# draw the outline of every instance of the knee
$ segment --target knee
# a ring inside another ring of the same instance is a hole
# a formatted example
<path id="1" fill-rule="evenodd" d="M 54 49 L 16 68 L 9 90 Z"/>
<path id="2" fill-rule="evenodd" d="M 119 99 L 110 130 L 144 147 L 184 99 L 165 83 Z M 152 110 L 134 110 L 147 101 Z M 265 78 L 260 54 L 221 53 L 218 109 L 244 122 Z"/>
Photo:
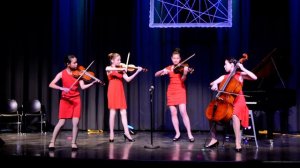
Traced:
<path id="1" fill-rule="evenodd" d="M 65 122 L 58 122 L 57 126 L 58 125 L 60 127 L 64 126 Z"/>
<path id="2" fill-rule="evenodd" d="M 176 112 L 171 112 L 171 116 L 173 117 L 177 117 L 177 112 L 175 111 Z"/>

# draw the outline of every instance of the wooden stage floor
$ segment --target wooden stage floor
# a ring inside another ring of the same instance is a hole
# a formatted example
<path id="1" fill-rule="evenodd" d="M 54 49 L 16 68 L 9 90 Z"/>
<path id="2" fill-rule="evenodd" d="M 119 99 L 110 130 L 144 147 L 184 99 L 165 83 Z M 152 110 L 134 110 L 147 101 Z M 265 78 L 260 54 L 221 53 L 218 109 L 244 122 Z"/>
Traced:
<path id="1" fill-rule="evenodd" d="M 1 162 L 18 165 L 33 164 L 31 163 L 37 160 L 43 161 L 39 167 L 44 164 L 50 165 L 58 162 L 70 165 L 85 162 L 99 164 L 122 165 L 131 167 L 136 165 L 141 166 L 172 165 L 176 166 L 183 165 L 189 165 L 189 167 L 198 167 L 201 165 L 214 167 L 218 164 L 232 164 L 243 167 L 251 165 L 268 165 L 281 167 L 287 165 L 290 167 L 299 166 L 300 160 L 300 135 L 292 134 L 275 134 L 272 143 L 269 139 L 260 138 L 258 141 L 259 148 L 256 147 L 253 139 L 249 139 L 248 143 L 244 144 L 241 152 L 234 151 L 234 135 L 229 135 L 224 144 L 220 143 L 217 149 L 205 149 L 203 147 L 208 137 L 208 132 L 194 132 L 195 142 L 189 142 L 186 133 L 182 133 L 181 138 L 177 143 L 172 141 L 174 134 L 173 132 L 153 132 L 151 141 L 151 132 L 145 131 L 137 131 L 135 135 L 131 135 L 137 140 L 133 142 L 124 141 L 123 131 L 116 131 L 114 143 L 108 142 L 109 136 L 108 132 L 89 134 L 85 131 L 80 131 L 78 137 L 77 143 L 79 148 L 76 152 L 71 150 L 71 131 L 66 130 L 60 132 L 56 143 L 56 147 L 54 151 L 49 151 L 48 146 L 52 133 L 50 132 L 44 134 L 36 133 L 17 134 L 15 133 L 0 133 L 0 137 L 4 143 L 0 148 L 0 154 Z M 150 148 L 155 147 L 159 147 L 154 149 L 145 148 L 145 146 Z M 219 136 L 220 142 L 222 142 L 222 137 Z"/>

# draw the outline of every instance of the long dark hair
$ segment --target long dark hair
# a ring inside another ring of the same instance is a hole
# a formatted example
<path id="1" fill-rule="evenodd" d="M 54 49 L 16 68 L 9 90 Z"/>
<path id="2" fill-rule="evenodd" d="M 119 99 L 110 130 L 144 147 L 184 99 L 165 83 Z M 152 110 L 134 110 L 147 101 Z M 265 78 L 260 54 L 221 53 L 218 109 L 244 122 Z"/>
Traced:
<path id="1" fill-rule="evenodd" d="M 64 62 L 65 66 L 66 66 L 72 62 L 70 61 L 74 58 L 76 58 L 76 56 L 71 54 L 66 56 L 65 55 Z"/>
<path id="2" fill-rule="evenodd" d="M 239 61 L 234 58 L 231 57 L 229 58 L 224 59 L 226 60 L 230 63 L 233 63 L 234 65 L 235 66 L 238 62 Z M 240 68 L 237 68 L 236 70 L 237 72 L 241 72 Z"/>

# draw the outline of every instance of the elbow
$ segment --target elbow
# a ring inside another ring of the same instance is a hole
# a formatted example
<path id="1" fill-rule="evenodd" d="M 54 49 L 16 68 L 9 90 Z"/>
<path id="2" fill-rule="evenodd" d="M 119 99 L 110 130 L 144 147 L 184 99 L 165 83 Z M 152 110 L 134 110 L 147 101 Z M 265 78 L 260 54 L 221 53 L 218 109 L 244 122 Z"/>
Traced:
<path id="1" fill-rule="evenodd" d="M 157 77 L 162 76 L 163 72 L 164 71 L 157 71 L 154 76 Z"/>
<path id="2" fill-rule="evenodd" d="M 257 76 L 255 75 L 253 75 L 251 76 L 252 80 L 257 80 Z"/>

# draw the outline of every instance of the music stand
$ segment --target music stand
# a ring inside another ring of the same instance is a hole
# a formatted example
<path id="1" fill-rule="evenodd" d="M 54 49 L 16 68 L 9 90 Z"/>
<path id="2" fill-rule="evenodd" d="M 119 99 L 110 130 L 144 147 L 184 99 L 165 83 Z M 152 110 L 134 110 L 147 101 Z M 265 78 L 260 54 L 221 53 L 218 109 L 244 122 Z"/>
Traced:
<path id="1" fill-rule="evenodd" d="M 150 94 L 150 106 L 151 120 L 150 118 L 151 126 L 150 130 L 151 138 L 151 144 L 149 145 L 145 145 L 144 148 L 151 149 L 156 149 L 161 147 L 159 146 L 154 146 L 153 143 L 153 98 L 154 86 L 151 86 L 149 90 Z"/>

